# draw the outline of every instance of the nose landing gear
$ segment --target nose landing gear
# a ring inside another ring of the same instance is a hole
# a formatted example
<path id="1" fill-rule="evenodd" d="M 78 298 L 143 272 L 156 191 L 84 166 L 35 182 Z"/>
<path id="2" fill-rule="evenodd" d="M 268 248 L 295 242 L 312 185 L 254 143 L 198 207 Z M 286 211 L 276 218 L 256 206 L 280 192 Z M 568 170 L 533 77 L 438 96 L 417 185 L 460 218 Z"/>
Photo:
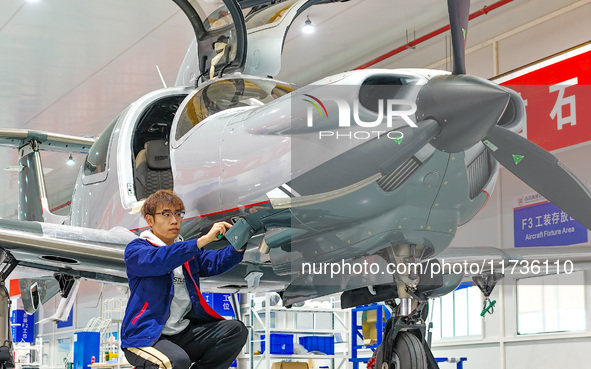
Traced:
<path id="1" fill-rule="evenodd" d="M 390 318 L 386 324 L 382 344 L 376 349 L 374 369 L 439 369 L 436 361 L 425 338 L 426 328 L 425 321 L 428 312 L 427 301 L 421 301 L 415 309 L 406 316 L 400 314 L 405 310 L 408 303 L 405 299 L 401 299 L 400 305 L 396 305 L 394 301 L 386 301 L 393 309 L 397 313 Z"/>
<path id="2" fill-rule="evenodd" d="M 384 360 L 384 351 L 382 350 L 378 352 L 376 359 L 376 363 L 381 362 L 381 367 L 378 369 L 426 369 L 428 368 L 426 360 L 425 351 L 420 339 L 411 332 L 403 331 L 399 333 L 394 342 L 394 347 L 389 360 Z M 381 346 L 377 349 L 379 350 L 384 347 Z"/>
<path id="3" fill-rule="evenodd" d="M 373 369 L 439 369 L 438 365 L 425 339 L 426 328 L 424 321 L 420 323 L 411 319 L 405 319 L 399 316 L 392 316 L 387 323 L 382 343 L 376 350 L 376 359 Z"/>

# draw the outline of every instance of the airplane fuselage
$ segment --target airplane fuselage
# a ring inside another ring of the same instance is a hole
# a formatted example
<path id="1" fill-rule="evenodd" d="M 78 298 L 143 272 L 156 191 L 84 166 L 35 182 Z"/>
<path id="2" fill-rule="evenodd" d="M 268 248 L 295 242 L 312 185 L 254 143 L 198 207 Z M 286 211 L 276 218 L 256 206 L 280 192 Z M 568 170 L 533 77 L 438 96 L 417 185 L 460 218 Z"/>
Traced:
<path id="1" fill-rule="evenodd" d="M 137 199 L 134 184 L 134 148 L 143 146 L 137 140 L 145 126 L 146 115 L 159 104 L 165 109 L 179 109 L 162 122 L 161 137 L 149 137 L 168 140 L 175 192 L 186 202 L 187 214 L 181 232 L 187 238 L 196 237 L 218 220 L 242 217 L 250 221 L 260 233 L 269 228 L 287 226 L 300 230 L 293 238 L 293 247 L 299 243 L 314 244 L 313 253 L 305 252 L 297 254 L 301 260 L 332 260 L 373 253 L 391 244 L 418 244 L 426 246 L 426 255 L 438 254 L 450 244 L 458 226 L 468 221 L 484 206 L 495 183 L 498 166 L 480 142 L 459 153 L 445 153 L 428 144 L 415 148 L 411 144 L 420 130 L 411 126 L 401 114 L 388 118 L 384 109 L 380 122 L 378 112 L 363 108 L 351 109 L 349 124 L 343 124 L 342 107 L 338 102 L 358 99 L 364 81 L 379 78 L 399 78 L 411 81 L 407 86 L 396 86 L 396 100 L 414 102 L 421 87 L 432 77 L 446 72 L 422 70 L 368 70 L 342 73 L 285 94 L 266 103 L 238 104 L 207 116 L 188 130 L 181 127 L 190 106 L 216 84 L 250 85 L 294 87 L 270 79 L 240 75 L 208 82 L 195 90 L 188 88 L 170 88 L 152 92 L 134 103 L 115 120 L 108 142 L 101 145 L 108 147 L 106 167 L 99 173 L 85 176 L 84 167 L 76 186 L 71 208 L 71 225 L 105 229 L 120 226 L 136 231 L 148 227 L 139 214 L 128 214 Z M 287 257 L 289 249 L 275 247 L 269 252 L 276 271 L 290 275 L 293 257 Z M 309 95 L 324 102 L 326 116 L 310 121 L 306 100 Z M 279 189 L 293 201 L 289 206 L 274 206 L 272 200 Z M 414 150 L 413 154 L 398 160 L 401 150 Z M 379 123 L 370 127 L 358 125 L 358 121 Z M 401 141 L 393 140 L 399 133 L 403 136 Z"/>

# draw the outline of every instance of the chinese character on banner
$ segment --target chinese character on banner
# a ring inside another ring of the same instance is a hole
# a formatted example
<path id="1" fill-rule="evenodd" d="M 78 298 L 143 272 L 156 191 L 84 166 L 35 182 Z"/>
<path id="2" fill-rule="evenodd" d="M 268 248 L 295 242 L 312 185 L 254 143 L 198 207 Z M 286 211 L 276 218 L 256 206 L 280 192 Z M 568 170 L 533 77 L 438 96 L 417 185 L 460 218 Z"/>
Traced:
<path id="1" fill-rule="evenodd" d="M 585 142 L 591 141 L 591 124 L 582 124 L 591 121 L 591 104 L 585 103 L 591 99 L 591 44 L 565 53 L 531 66 L 498 80 L 501 85 L 509 87 L 519 93 L 526 102 L 527 126 L 524 130 L 529 140 L 550 151 L 564 148 Z"/>
<path id="2" fill-rule="evenodd" d="M 569 215 L 562 211 L 560 215 L 561 219 L 560 222 L 562 223 L 570 221 L 569 220 Z"/>
<path id="3" fill-rule="evenodd" d="M 555 104 L 550 114 L 550 117 L 557 120 L 557 129 L 561 130 L 564 124 L 569 124 L 572 126 L 576 125 L 576 101 L 574 95 L 565 97 L 565 91 L 567 87 L 575 85 L 579 82 L 577 77 L 571 79 L 549 87 L 549 92 L 558 92 L 558 96 Z M 567 116 L 563 116 L 563 107 L 567 107 L 569 111 Z"/>
<path id="4" fill-rule="evenodd" d="M 543 225 L 546 226 L 552 224 L 551 218 L 551 214 L 547 213 L 543 215 Z"/>

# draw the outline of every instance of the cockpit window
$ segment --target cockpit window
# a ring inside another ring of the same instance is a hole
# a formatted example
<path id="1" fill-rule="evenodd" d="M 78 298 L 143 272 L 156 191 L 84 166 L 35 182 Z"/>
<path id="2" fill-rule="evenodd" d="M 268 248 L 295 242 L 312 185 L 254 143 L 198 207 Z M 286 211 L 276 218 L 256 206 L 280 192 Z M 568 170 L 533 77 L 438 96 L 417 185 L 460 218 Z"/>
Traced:
<path id="1" fill-rule="evenodd" d="M 84 176 L 88 176 L 104 172 L 107 168 L 107 155 L 111 136 L 114 128 L 119 118 L 118 116 L 98 137 L 90 149 L 84 164 Z"/>
<path id="2" fill-rule="evenodd" d="M 292 86 L 279 84 L 270 80 L 250 80 L 239 78 L 216 81 L 210 84 L 197 91 L 190 99 L 184 108 L 178 121 L 175 137 L 177 141 L 194 127 L 206 118 L 221 111 L 237 107 L 256 106 L 261 106 L 282 96 L 294 90 Z"/>
<path id="3" fill-rule="evenodd" d="M 222 7 L 216 10 L 207 17 L 203 23 L 204 28 L 208 32 L 216 31 L 223 28 L 233 25 L 233 20 L 231 14 L 226 6 L 222 6 Z"/>

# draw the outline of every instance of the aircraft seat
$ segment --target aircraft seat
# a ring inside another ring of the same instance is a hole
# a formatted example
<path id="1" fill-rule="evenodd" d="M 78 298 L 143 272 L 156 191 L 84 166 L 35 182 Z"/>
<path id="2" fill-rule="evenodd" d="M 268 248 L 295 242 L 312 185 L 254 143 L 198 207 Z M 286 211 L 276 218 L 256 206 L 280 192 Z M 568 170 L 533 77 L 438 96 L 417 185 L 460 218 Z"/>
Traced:
<path id="1" fill-rule="evenodd" d="M 150 195 L 161 189 L 173 189 L 173 179 L 170 160 L 170 153 L 168 140 L 153 140 L 145 143 L 144 148 L 138 153 L 135 163 L 135 181 L 136 197 L 138 200 L 146 198 Z"/>

